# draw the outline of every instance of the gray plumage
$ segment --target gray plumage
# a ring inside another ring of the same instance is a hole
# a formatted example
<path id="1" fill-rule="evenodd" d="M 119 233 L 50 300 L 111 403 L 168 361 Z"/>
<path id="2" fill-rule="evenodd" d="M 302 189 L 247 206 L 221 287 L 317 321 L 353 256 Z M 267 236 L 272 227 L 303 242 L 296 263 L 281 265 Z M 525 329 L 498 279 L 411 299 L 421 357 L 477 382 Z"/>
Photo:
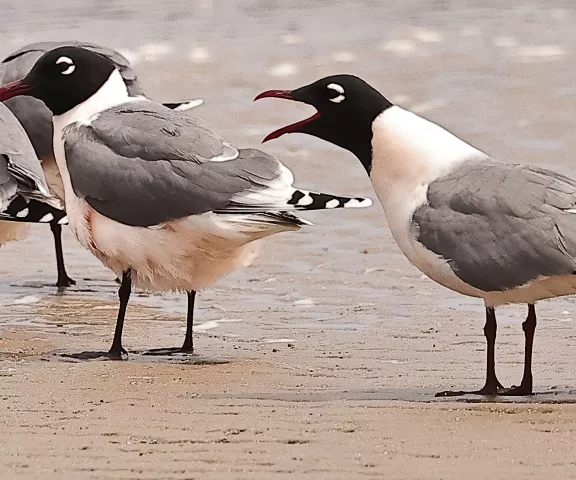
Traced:
<path id="1" fill-rule="evenodd" d="M 52 210 L 62 211 L 62 206 L 59 201 L 48 193 L 48 187 L 42 169 L 26 133 L 18 121 L 8 108 L 0 103 L 0 218 L 5 219 L 12 219 L 22 221 L 38 221 L 48 213 L 52 214 L 51 221 L 56 217 L 65 217 L 63 212 L 57 213 Z M 46 205 L 42 206 L 37 205 L 38 202 Z"/>
<path id="2" fill-rule="evenodd" d="M 75 195 L 84 199 L 95 209 L 106 216 L 122 223 L 135 226 L 148 226 L 198 213 L 203 213 L 225 205 L 221 199 L 243 189 L 246 182 L 239 178 L 226 183 L 225 175 L 218 172 L 228 170 L 227 162 L 206 162 L 212 158 L 227 153 L 230 158 L 236 157 L 238 152 L 204 126 L 199 119 L 178 114 L 167 108 L 153 102 L 142 102 L 138 101 L 112 108 L 103 113 L 88 126 L 69 126 L 64 135 L 67 165 Z"/>
<path id="3" fill-rule="evenodd" d="M 124 224 L 134 226 L 151 226 L 172 220 L 206 212 L 229 213 L 258 213 L 300 209 L 333 208 L 369 205 L 369 200 L 343 198 L 297 190 L 292 187 L 293 175 L 274 157 L 255 149 L 237 150 L 207 128 L 200 119 L 178 113 L 154 102 L 143 100 L 123 104 L 106 110 L 93 119 L 90 125 L 72 124 L 65 129 L 63 138 L 67 165 L 74 193 L 102 215 Z"/>
<path id="4" fill-rule="evenodd" d="M 114 50 L 87 42 L 67 41 L 60 42 L 40 42 L 27 45 L 5 58 L 0 66 L 0 85 L 24 78 L 41 56 L 45 53 L 53 49 L 64 46 L 76 46 L 88 49 L 108 58 L 113 62 L 119 70 L 127 86 L 128 91 L 131 96 L 141 95 L 143 92 L 138 80 L 127 59 Z M 14 113 L 26 131 L 39 158 L 45 158 L 53 155 L 52 138 L 53 132 L 52 115 L 43 102 L 31 97 L 19 96 L 5 102 L 6 106 Z"/>
<path id="5" fill-rule="evenodd" d="M 428 204 L 417 209 L 413 217 L 413 233 L 425 247 L 446 259 L 457 276 L 465 282 L 483 291 L 501 291 L 517 287 L 542 277 L 573 274 L 576 270 L 576 212 L 571 212 L 576 206 L 576 181 L 557 173 L 536 167 L 487 162 L 471 163 L 463 164 L 450 174 L 431 183 L 428 192 Z"/>
<path id="6" fill-rule="evenodd" d="M 29 191 L 33 195 L 43 196 L 40 190 L 46 192 L 48 188 L 44 176 L 41 166 L 36 156 L 28 138 L 23 128 L 15 117 L 6 106 L 0 103 L 0 154 L 3 158 L 3 180 L 2 185 L 6 187 L 9 185 L 11 190 L 17 187 L 20 189 Z"/>

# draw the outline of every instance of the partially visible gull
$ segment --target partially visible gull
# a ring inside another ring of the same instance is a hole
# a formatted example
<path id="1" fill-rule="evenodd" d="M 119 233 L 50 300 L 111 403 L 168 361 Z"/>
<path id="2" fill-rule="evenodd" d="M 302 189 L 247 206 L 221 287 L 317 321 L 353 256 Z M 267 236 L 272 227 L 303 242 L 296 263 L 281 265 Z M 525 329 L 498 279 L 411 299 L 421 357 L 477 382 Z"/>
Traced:
<path id="1" fill-rule="evenodd" d="M 15 117 L 6 106 L 0 104 L 0 246 L 10 241 L 18 240 L 25 236 L 29 227 L 28 223 L 54 223 L 60 225 L 68 222 L 62 203 L 56 198 L 50 194 L 39 161 L 23 128 Z"/>

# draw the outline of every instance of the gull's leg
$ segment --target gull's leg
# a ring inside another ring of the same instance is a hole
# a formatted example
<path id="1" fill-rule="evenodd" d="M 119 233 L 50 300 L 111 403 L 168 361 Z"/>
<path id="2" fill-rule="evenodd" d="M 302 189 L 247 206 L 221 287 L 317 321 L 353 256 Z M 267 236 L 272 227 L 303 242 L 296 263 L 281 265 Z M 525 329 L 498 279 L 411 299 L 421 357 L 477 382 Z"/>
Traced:
<path id="1" fill-rule="evenodd" d="M 532 359 L 534 337 L 537 321 L 534 304 L 528 304 L 529 310 L 528 315 L 522 326 L 525 336 L 525 352 L 524 371 L 522 380 L 520 386 L 514 386 L 501 392 L 500 395 L 515 396 L 533 395 Z"/>
<path id="2" fill-rule="evenodd" d="M 126 350 L 122 347 L 122 334 L 126 310 L 131 292 L 131 270 L 127 269 L 123 274 L 121 284 L 119 288 L 118 293 L 120 303 L 114 337 L 112 345 L 108 353 L 111 358 L 122 358 L 122 354 L 127 354 Z"/>
<path id="3" fill-rule="evenodd" d="M 120 303 L 118 313 L 113 342 L 111 347 L 108 352 L 102 351 L 87 351 L 79 353 L 66 354 L 62 354 L 63 357 L 72 358 L 80 360 L 87 360 L 105 358 L 116 360 L 122 360 L 123 356 L 128 354 L 122 345 L 122 335 L 125 316 L 127 305 L 130 297 L 131 289 L 131 270 L 129 269 L 123 272 L 121 284 L 118 291 L 118 295 Z"/>
<path id="4" fill-rule="evenodd" d="M 486 338 L 487 346 L 486 381 L 484 387 L 478 390 L 472 391 L 446 391 L 437 393 L 436 397 L 448 396 L 477 395 L 497 395 L 504 388 L 497 378 L 495 370 L 495 345 L 497 329 L 497 325 L 494 307 L 486 307 L 486 322 L 484 328 L 484 334 Z"/>
<path id="5" fill-rule="evenodd" d="M 193 326 L 194 310 L 196 291 L 192 290 L 187 293 L 188 306 L 187 311 L 187 325 L 184 343 L 183 343 L 182 347 L 164 348 L 154 349 L 149 350 L 143 353 L 145 355 L 157 355 L 188 354 L 192 354 L 194 350 L 193 343 Z"/>
<path id="6" fill-rule="evenodd" d="M 77 284 L 76 281 L 69 277 L 66 271 L 64 260 L 62 244 L 62 226 L 56 221 L 50 222 L 50 227 L 54 238 L 57 266 L 57 274 L 58 276 L 56 286 L 62 288 Z"/>

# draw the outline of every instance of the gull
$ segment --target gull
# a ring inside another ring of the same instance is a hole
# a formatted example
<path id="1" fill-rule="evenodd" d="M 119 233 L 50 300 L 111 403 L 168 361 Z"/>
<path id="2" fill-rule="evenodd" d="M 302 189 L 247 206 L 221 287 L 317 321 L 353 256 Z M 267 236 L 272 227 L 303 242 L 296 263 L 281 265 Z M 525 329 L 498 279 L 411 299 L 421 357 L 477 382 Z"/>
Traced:
<path id="1" fill-rule="evenodd" d="M 40 100 L 30 97 L 17 97 L 6 102 L 6 104 L 24 127 L 41 162 L 48 185 L 49 191 L 63 202 L 64 198 L 64 189 L 53 154 L 52 140 L 53 134 L 51 113 Z M 63 41 L 61 42 L 42 42 L 25 45 L 5 58 L 0 65 L 0 84 L 11 82 L 24 78 L 38 59 L 46 52 L 61 46 L 78 46 L 89 49 L 112 60 L 119 70 L 131 96 L 143 96 L 143 91 L 136 75 L 127 59 L 118 52 L 112 49 L 91 43 L 74 41 Z M 62 226 L 56 221 L 52 221 L 50 227 L 54 238 L 58 277 L 56 285 L 60 287 L 67 287 L 76 283 L 66 272 L 62 247 Z M 165 105 L 180 111 L 185 111 L 203 104 L 202 98 L 189 101 L 170 103 Z M 18 239 L 26 237 L 26 227 L 21 224 Z"/>
<path id="2" fill-rule="evenodd" d="M 535 305 L 537 301 L 576 293 L 576 180 L 540 167 L 500 162 L 433 122 L 394 104 L 360 78 L 350 75 L 334 75 L 294 90 L 269 90 L 255 98 L 281 98 L 309 104 L 318 110 L 312 117 L 275 131 L 266 137 L 267 141 L 288 133 L 305 133 L 325 140 L 348 150 L 357 157 L 368 173 L 385 212 L 392 235 L 407 259 L 432 280 L 458 293 L 483 299 L 486 312 L 487 369 L 485 386 L 475 391 L 438 392 L 439 396 L 461 395 L 468 393 L 484 395 L 533 395 L 532 356 L 534 334 L 537 323 Z M 524 372 L 520 385 L 505 390 L 496 376 L 494 354 L 497 328 L 495 310 L 499 306 L 513 303 L 528 304 L 528 315 L 522 326 L 525 336 Z"/>
<path id="3" fill-rule="evenodd" d="M 24 129 L 15 117 L 6 106 L 0 104 L 0 246 L 12 241 L 22 239 L 26 234 L 30 223 L 55 223 L 60 225 L 68 222 L 62 203 L 49 193 L 47 184 L 43 174 L 42 169 Z"/>
<path id="4" fill-rule="evenodd" d="M 106 356 L 122 359 L 122 329 L 132 284 L 149 291 L 188 291 L 187 331 L 181 352 L 193 352 L 192 332 L 195 292 L 210 285 L 237 268 L 249 264 L 256 254 L 255 241 L 279 232 L 297 230 L 309 223 L 293 214 L 296 210 L 306 210 L 368 207 L 371 199 L 341 197 L 294 188 L 292 172 L 274 157 L 256 149 L 237 149 L 207 127 L 200 119 L 175 111 L 143 97 L 131 97 L 116 65 L 108 59 L 89 50 L 77 47 L 59 47 L 44 54 L 23 79 L 0 87 L 0 102 L 19 95 L 28 95 L 43 101 L 53 114 L 55 158 L 63 181 L 66 206 L 71 229 L 81 244 L 122 279 L 119 294 L 120 305 L 113 343 Z"/>

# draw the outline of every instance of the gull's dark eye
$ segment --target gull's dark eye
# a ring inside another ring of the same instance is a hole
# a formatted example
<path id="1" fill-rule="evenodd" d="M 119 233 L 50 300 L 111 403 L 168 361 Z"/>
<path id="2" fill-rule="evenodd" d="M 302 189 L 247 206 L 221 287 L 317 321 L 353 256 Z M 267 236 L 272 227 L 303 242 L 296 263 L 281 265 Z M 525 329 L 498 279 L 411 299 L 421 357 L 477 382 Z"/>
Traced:
<path id="1" fill-rule="evenodd" d="M 62 64 L 63 64 L 67 67 L 59 73 L 63 75 L 69 75 L 73 73 L 75 71 L 76 67 L 73 62 L 70 58 L 65 56 L 61 56 L 56 62 L 57 65 Z"/>
<path id="2" fill-rule="evenodd" d="M 340 103 L 346 99 L 345 95 L 345 91 L 343 87 L 340 85 L 336 83 L 330 83 L 327 87 L 331 96 L 332 95 L 336 94 L 335 95 L 328 99 L 334 103 Z"/>

